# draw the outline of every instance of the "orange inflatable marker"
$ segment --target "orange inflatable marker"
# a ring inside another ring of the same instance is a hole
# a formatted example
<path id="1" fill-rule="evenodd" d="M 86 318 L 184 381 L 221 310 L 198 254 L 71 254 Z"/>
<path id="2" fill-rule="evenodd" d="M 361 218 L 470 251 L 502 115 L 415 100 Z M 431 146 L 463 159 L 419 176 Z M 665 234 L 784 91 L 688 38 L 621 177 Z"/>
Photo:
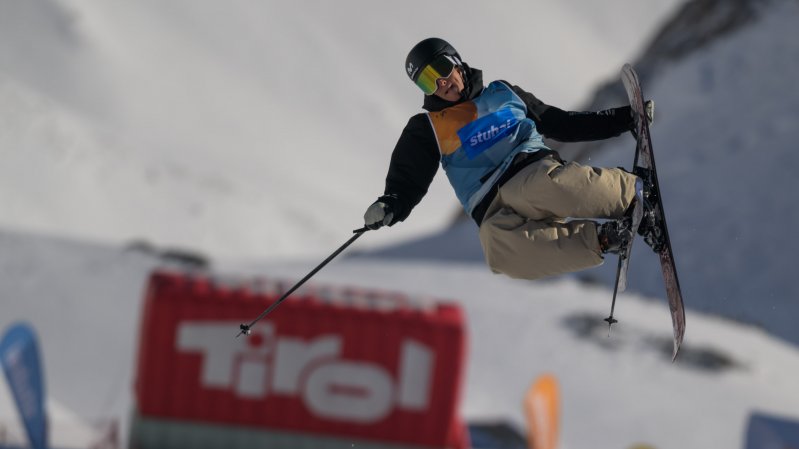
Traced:
<path id="1" fill-rule="evenodd" d="M 528 429 L 528 449 L 556 449 L 558 444 L 559 424 L 559 391 L 556 378 L 550 374 L 544 374 L 537 378 L 528 390 L 523 403 Z"/>

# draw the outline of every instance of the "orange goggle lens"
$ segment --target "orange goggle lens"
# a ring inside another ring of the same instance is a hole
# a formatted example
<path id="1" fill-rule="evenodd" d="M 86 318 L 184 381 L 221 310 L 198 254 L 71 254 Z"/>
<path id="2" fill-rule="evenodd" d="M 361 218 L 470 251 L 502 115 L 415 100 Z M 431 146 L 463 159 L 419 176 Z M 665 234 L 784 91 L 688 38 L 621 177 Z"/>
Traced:
<path id="1" fill-rule="evenodd" d="M 421 88 L 425 95 L 431 95 L 438 89 L 437 80 L 448 77 L 452 72 L 456 65 L 456 61 L 452 57 L 445 55 L 441 55 L 435 59 L 421 70 L 420 74 L 416 81 L 416 85 Z"/>

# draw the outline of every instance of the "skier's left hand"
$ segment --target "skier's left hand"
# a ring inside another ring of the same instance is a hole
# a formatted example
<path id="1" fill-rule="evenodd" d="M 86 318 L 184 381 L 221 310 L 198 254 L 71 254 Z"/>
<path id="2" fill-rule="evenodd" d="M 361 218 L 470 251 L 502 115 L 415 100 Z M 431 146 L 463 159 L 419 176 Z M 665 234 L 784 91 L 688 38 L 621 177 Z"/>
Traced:
<path id="1" fill-rule="evenodd" d="M 371 230 L 375 230 L 387 225 L 393 225 L 394 214 L 392 204 L 391 197 L 383 196 L 369 206 L 364 215 L 365 226 Z"/>

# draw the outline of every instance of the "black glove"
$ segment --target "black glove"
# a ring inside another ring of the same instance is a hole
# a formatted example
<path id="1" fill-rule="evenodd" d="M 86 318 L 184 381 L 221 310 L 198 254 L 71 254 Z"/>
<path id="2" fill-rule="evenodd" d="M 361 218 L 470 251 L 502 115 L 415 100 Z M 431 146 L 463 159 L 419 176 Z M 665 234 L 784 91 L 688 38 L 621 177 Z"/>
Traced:
<path id="1" fill-rule="evenodd" d="M 397 197 L 389 195 L 383 195 L 367 209 L 364 215 L 364 219 L 365 225 L 368 229 L 375 230 L 387 225 L 390 226 L 394 224 L 395 212 Z"/>
<path id="2" fill-rule="evenodd" d="M 644 102 L 644 114 L 647 120 L 648 125 L 652 125 L 654 118 L 654 111 L 655 105 L 653 100 L 649 100 Z M 636 124 L 637 120 L 635 111 L 631 107 L 630 112 L 630 118 L 631 118 L 629 126 L 634 135 L 636 131 Z"/>

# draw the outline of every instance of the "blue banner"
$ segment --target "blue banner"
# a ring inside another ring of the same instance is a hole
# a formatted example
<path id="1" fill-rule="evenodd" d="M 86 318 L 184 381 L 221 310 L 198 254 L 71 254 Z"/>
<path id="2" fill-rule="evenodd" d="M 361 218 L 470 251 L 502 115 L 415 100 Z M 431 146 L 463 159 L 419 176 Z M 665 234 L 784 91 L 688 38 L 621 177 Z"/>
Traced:
<path id="1" fill-rule="evenodd" d="M 47 420 L 44 405 L 44 397 L 43 374 L 36 337 L 31 327 L 23 323 L 19 323 L 12 326 L 6 333 L 0 343 L 0 360 L 29 438 L 32 449 L 43 449 L 47 447 Z"/>
<path id="2" fill-rule="evenodd" d="M 776 449 L 799 448 L 799 421 L 787 418 L 771 416 L 759 413 L 753 413 L 750 417 L 747 432 L 745 449 Z"/>

